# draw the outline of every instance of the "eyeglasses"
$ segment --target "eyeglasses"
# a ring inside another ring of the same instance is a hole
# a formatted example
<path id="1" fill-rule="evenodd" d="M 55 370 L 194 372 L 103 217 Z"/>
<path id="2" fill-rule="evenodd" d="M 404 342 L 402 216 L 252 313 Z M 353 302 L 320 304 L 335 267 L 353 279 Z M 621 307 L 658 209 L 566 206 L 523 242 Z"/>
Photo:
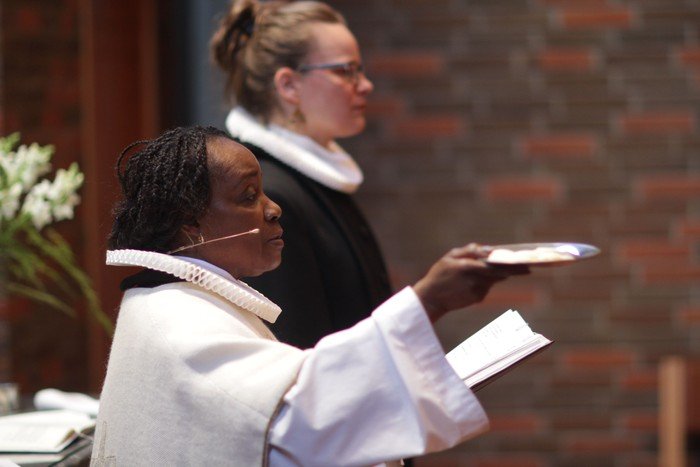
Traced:
<path id="1" fill-rule="evenodd" d="M 354 61 L 349 62 L 302 65 L 297 68 L 297 72 L 304 73 L 316 70 L 329 70 L 343 77 L 348 82 L 355 86 L 357 86 L 360 80 L 360 75 L 364 75 L 364 68 L 362 64 Z"/>

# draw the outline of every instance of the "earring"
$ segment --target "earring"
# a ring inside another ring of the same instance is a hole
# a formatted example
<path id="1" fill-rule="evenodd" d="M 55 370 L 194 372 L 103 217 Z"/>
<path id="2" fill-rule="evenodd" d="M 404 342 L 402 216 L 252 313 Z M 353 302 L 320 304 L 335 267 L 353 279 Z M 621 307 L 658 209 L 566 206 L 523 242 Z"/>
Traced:
<path id="1" fill-rule="evenodd" d="M 305 117 L 304 115 L 301 111 L 299 107 L 296 107 L 296 108 L 292 114 L 288 119 L 289 125 L 294 126 L 305 123 Z"/>
<path id="2" fill-rule="evenodd" d="M 201 232 L 198 235 L 198 244 L 202 244 L 205 243 L 204 237 L 203 236 Z"/>
<path id="3" fill-rule="evenodd" d="M 192 238 L 187 232 L 183 230 L 183 232 L 188 239 L 189 243 L 190 241 L 191 246 L 194 246 L 195 244 Z"/>

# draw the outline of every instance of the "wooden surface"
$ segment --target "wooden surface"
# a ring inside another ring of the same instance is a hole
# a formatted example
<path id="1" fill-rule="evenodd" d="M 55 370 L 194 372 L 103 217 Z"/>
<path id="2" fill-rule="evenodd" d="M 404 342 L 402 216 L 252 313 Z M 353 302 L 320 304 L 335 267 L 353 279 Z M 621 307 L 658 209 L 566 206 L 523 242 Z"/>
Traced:
<path id="1" fill-rule="evenodd" d="M 117 2 L 81 0 L 80 11 L 80 25 L 83 132 L 82 141 L 86 156 L 85 172 L 86 180 L 83 196 L 86 214 L 83 218 L 86 239 L 86 266 L 92 278 L 105 310 L 114 318 L 121 295 L 117 284 L 126 273 L 124 269 L 105 266 L 106 237 L 111 226 L 111 211 L 119 190 L 114 168 L 118 155 L 126 145 L 137 140 L 156 136 L 159 130 L 158 124 L 157 27 L 155 2 L 141 2 L 137 0 L 124 0 Z M 90 354 L 89 371 L 90 391 L 100 391 L 111 337 L 96 325 L 90 328 L 88 348 Z"/>
<path id="2" fill-rule="evenodd" d="M 698 432 L 700 428 L 700 360 L 680 357 L 668 357 L 660 362 L 659 373 L 659 465 L 665 467 L 689 467 L 688 447 L 687 442 L 689 434 Z"/>

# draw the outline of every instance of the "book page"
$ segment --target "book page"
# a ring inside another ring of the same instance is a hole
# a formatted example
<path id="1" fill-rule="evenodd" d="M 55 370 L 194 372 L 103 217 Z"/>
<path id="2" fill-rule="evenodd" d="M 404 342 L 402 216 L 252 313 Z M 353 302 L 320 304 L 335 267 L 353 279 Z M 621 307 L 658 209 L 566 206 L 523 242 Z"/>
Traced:
<path id="1" fill-rule="evenodd" d="M 517 311 L 509 310 L 468 338 L 447 354 L 446 358 L 458 375 L 462 379 L 471 387 L 500 372 L 539 349 L 551 343 L 549 339 L 533 332 Z"/>
<path id="2" fill-rule="evenodd" d="M 0 417 L 0 452 L 58 452 L 77 437 L 79 433 L 95 426 L 95 420 L 85 414 L 64 410 L 50 410 L 25 413 Z"/>
<path id="3" fill-rule="evenodd" d="M 0 451 L 11 452 L 49 452 L 62 449 L 66 443 L 75 438 L 77 434 L 73 429 L 62 426 L 26 425 L 19 425 L 15 426 L 0 426 Z"/>
<path id="4" fill-rule="evenodd" d="M 458 375 L 463 379 L 497 360 L 514 348 L 518 347 L 528 340 L 533 334 L 528 325 L 516 311 L 508 310 L 493 321 L 468 338 L 447 354 L 447 359 L 457 371 Z"/>

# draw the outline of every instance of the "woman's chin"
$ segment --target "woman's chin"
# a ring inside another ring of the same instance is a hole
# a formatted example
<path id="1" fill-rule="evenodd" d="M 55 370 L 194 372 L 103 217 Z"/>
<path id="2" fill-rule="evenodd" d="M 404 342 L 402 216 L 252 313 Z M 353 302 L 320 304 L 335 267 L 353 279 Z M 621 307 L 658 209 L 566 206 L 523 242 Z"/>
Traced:
<path id="1" fill-rule="evenodd" d="M 265 273 L 276 269 L 280 266 L 281 262 L 281 256 L 273 262 L 272 261 L 268 267 L 256 275 L 258 276 Z"/>
<path id="2" fill-rule="evenodd" d="M 365 129 L 366 125 L 366 119 L 363 117 L 355 119 L 351 124 L 349 124 L 342 133 L 343 134 L 338 135 L 338 138 L 347 138 L 351 137 L 356 136 L 361 133 Z"/>

